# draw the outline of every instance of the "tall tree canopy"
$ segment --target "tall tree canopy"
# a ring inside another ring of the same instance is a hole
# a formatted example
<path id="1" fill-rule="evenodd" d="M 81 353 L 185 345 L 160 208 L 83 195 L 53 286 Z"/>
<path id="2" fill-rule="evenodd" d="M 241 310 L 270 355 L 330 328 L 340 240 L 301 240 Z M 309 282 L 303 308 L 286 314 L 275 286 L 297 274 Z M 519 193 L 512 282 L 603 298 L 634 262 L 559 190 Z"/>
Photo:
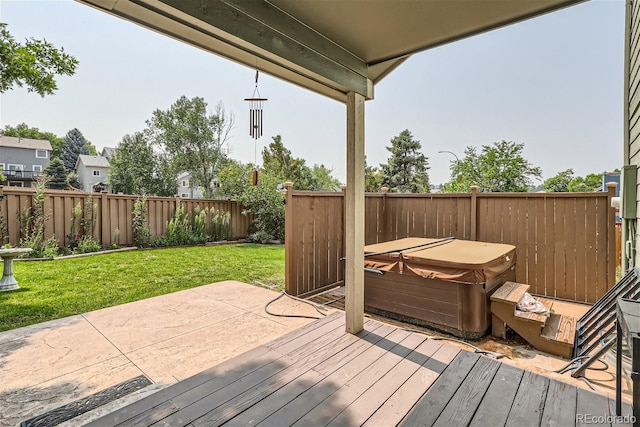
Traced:
<path id="1" fill-rule="evenodd" d="M 532 182 L 532 178 L 541 178 L 541 169 L 534 166 L 522 156 L 524 145 L 504 140 L 490 145 L 483 145 L 479 154 L 477 148 L 469 146 L 465 150 L 465 156 L 462 160 L 452 163 L 452 180 L 444 186 L 443 192 L 468 192 L 473 185 L 479 186 L 481 192 L 527 192 Z"/>
<path id="2" fill-rule="evenodd" d="M 153 194 L 154 186 L 154 166 L 155 166 L 153 149 L 146 139 L 143 133 L 138 132 L 133 135 L 125 135 L 117 146 L 113 155 L 110 160 L 109 179 L 110 185 L 114 192 L 121 192 L 127 194 L 133 194 L 144 195 Z"/>
<path id="3" fill-rule="evenodd" d="M 380 169 L 374 166 L 370 166 L 367 162 L 365 156 L 365 192 L 380 192 L 384 178 Z"/>
<path id="4" fill-rule="evenodd" d="M 48 140 L 52 146 L 52 151 L 51 156 L 52 158 L 60 156 L 65 142 L 64 139 L 59 137 L 51 132 L 41 131 L 37 128 L 33 127 L 29 127 L 26 123 L 21 123 L 14 127 L 6 125 L 2 131 L 2 134 L 8 136 L 26 138 L 44 140 Z"/>
<path id="5" fill-rule="evenodd" d="M 159 146 L 167 155 L 176 171 L 185 171 L 190 173 L 192 182 L 203 189 L 204 197 L 208 198 L 213 196 L 213 181 L 227 157 L 228 150 L 225 146 L 234 123 L 233 113 L 227 114 L 222 103 L 218 103 L 212 115 L 207 113 L 207 104 L 203 98 L 196 97 L 192 99 L 182 96 L 167 111 L 155 110 L 151 119 L 147 121 L 148 130 L 153 142 Z"/>
<path id="6" fill-rule="evenodd" d="M 334 191 L 340 187 L 340 182 L 332 175 L 333 171 L 323 165 L 314 164 L 312 167 L 307 166 L 304 159 L 294 157 L 289 149 L 284 146 L 280 135 L 272 136 L 272 142 L 262 150 L 263 172 L 281 183 L 287 181 L 294 182 L 294 189 L 321 191 Z"/>
<path id="7" fill-rule="evenodd" d="M 294 189 L 308 189 L 310 178 L 310 171 L 304 159 L 294 157 L 289 149 L 284 146 L 280 135 L 272 136 L 272 142 L 262 150 L 263 171 L 280 182 L 289 181 L 294 182 Z"/>
<path id="8" fill-rule="evenodd" d="M 63 48 L 58 49 L 49 42 L 32 38 L 27 39 L 23 44 L 17 42 L 7 29 L 7 23 L 0 23 L 0 94 L 12 89 L 14 85 L 20 87 L 26 86 L 28 91 L 37 93 L 42 96 L 53 94 L 57 90 L 56 75 L 74 75 L 78 62 L 74 57 L 64 52 Z"/>
<path id="9" fill-rule="evenodd" d="M 597 174 L 592 173 L 587 175 L 584 177 L 576 177 L 572 179 L 568 186 L 568 191 L 573 192 L 591 192 L 598 189 L 602 186 L 603 178 L 603 173 Z"/>
<path id="10" fill-rule="evenodd" d="M 65 141 L 62 152 L 61 157 L 68 172 L 74 172 L 76 164 L 79 155 L 87 155 L 91 154 L 87 140 L 84 137 L 81 131 L 80 132 L 76 127 L 67 133 L 64 139 Z"/>
<path id="11" fill-rule="evenodd" d="M 427 157 L 419 151 L 422 147 L 419 141 L 415 140 L 409 130 L 403 130 L 399 135 L 390 140 L 391 146 L 385 148 L 391 153 L 386 164 L 380 164 L 383 178 L 382 184 L 388 187 L 390 192 L 407 193 L 430 192 L 429 177 L 427 171 L 429 169 Z"/>
<path id="12" fill-rule="evenodd" d="M 574 172 L 571 168 L 560 172 L 554 176 L 545 180 L 543 184 L 544 190 L 547 192 L 568 192 L 570 184 L 574 178 Z"/>

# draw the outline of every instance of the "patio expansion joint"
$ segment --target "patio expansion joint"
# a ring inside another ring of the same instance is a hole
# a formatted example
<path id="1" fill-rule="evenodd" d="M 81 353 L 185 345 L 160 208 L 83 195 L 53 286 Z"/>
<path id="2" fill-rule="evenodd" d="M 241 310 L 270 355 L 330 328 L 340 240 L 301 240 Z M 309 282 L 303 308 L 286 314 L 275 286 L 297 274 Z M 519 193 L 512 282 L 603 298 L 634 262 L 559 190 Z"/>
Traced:
<path id="1" fill-rule="evenodd" d="M 139 366 L 132 360 L 114 343 L 107 337 L 83 314 L 81 315 L 88 323 L 92 327 L 120 353 L 124 357 L 144 375 L 151 380 L 151 377 Z"/>

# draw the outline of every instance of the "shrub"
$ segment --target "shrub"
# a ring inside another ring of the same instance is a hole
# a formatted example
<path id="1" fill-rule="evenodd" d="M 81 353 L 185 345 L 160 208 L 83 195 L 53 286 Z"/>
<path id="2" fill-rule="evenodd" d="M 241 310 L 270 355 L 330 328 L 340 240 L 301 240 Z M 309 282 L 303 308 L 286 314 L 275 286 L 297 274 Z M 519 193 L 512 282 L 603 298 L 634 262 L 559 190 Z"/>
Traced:
<path id="1" fill-rule="evenodd" d="M 53 236 L 44 242 L 43 249 L 43 256 L 47 258 L 55 258 L 58 254 L 60 250 L 58 239 Z"/>
<path id="2" fill-rule="evenodd" d="M 255 215 L 255 219 L 252 224 L 255 230 L 253 237 L 249 235 L 249 239 L 253 239 L 257 241 L 272 240 L 284 240 L 284 235 L 285 213 L 284 198 L 284 194 L 278 191 L 275 182 L 271 179 L 264 179 L 258 186 L 249 187 L 238 199 L 241 204 L 246 207 L 242 214 L 251 214 Z"/>
<path id="3" fill-rule="evenodd" d="M 79 240 L 76 251 L 78 253 L 84 253 L 97 252 L 101 250 L 101 246 L 99 242 L 94 237 L 85 235 Z"/>
<path id="4" fill-rule="evenodd" d="M 142 247 L 149 246 L 151 239 L 149 227 L 146 222 L 147 212 L 147 208 L 146 197 L 142 197 L 137 199 L 134 205 L 134 211 L 132 212 L 133 240 L 135 246 Z"/>
<path id="5" fill-rule="evenodd" d="M 211 209 L 211 223 L 209 228 L 209 232 L 210 240 L 213 241 L 229 240 L 232 236 L 231 235 L 230 221 L 231 215 L 229 211 L 223 212 Z"/>
<path id="6" fill-rule="evenodd" d="M 44 212 L 44 198 L 45 180 L 38 180 L 36 184 L 36 192 L 34 193 L 32 206 L 23 210 L 19 215 L 20 231 L 20 246 L 26 248 L 31 248 L 32 252 L 26 256 L 39 258 L 44 256 L 44 227 L 49 218 L 50 214 Z"/>

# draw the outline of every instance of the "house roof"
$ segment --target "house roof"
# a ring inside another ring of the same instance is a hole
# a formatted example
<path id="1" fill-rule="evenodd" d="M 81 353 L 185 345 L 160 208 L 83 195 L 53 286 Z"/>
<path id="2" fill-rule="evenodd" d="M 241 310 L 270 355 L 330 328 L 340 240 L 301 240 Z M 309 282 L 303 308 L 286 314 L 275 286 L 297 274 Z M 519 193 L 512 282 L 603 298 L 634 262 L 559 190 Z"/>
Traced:
<path id="1" fill-rule="evenodd" d="M 204 2 L 177 0 L 76 0 L 174 38 L 330 97 L 345 102 L 347 93 L 355 92 L 373 99 L 373 87 L 412 54 L 579 3 L 584 0 L 460 0 L 438 1 L 416 0 L 391 1 L 377 0 L 262 0 L 258 1 L 236 0 L 211 0 Z"/>
<path id="2" fill-rule="evenodd" d="M 48 150 L 53 150 L 49 140 L 42 140 L 26 138 L 8 136 L 0 135 L 0 146 L 4 147 L 21 148 L 31 149 Z"/>
<path id="3" fill-rule="evenodd" d="M 98 167 L 109 168 L 110 166 L 109 162 L 107 158 L 102 156 L 83 155 L 79 155 L 76 164 L 76 170 L 80 165 L 81 162 L 84 167 Z"/>
<path id="4" fill-rule="evenodd" d="M 100 154 L 108 159 L 115 153 L 116 148 L 114 147 L 106 147 L 105 145 L 101 151 L 101 153 Z"/>

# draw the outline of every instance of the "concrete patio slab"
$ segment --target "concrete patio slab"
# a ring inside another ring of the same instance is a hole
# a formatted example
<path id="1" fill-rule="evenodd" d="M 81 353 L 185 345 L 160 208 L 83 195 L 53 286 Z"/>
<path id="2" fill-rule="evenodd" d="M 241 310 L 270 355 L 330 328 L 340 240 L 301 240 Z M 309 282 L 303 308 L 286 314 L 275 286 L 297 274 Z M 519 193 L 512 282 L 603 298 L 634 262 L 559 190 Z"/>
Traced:
<path id="1" fill-rule="evenodd" d="M 15 426 L 23 421 L 140 375 L 145 375 L 154 383 L 149 389 L 158 390 L 313 321 L 313 319 L 276 317 L 264 313 L 264 306 L 279 295 L 277 292 L 235 281 L 226 281 L 53 321 L 0 333 L 0 367 L 2 374 L 0 382 L 0 426 Z M 312 307 L 289 298 L 281 298 L 270 308 L 275 312 L 319 317 Z M 80 425 L 71 420 L 66 425 Z M 145 388 L 135 395 L 143 396 Z"/>

